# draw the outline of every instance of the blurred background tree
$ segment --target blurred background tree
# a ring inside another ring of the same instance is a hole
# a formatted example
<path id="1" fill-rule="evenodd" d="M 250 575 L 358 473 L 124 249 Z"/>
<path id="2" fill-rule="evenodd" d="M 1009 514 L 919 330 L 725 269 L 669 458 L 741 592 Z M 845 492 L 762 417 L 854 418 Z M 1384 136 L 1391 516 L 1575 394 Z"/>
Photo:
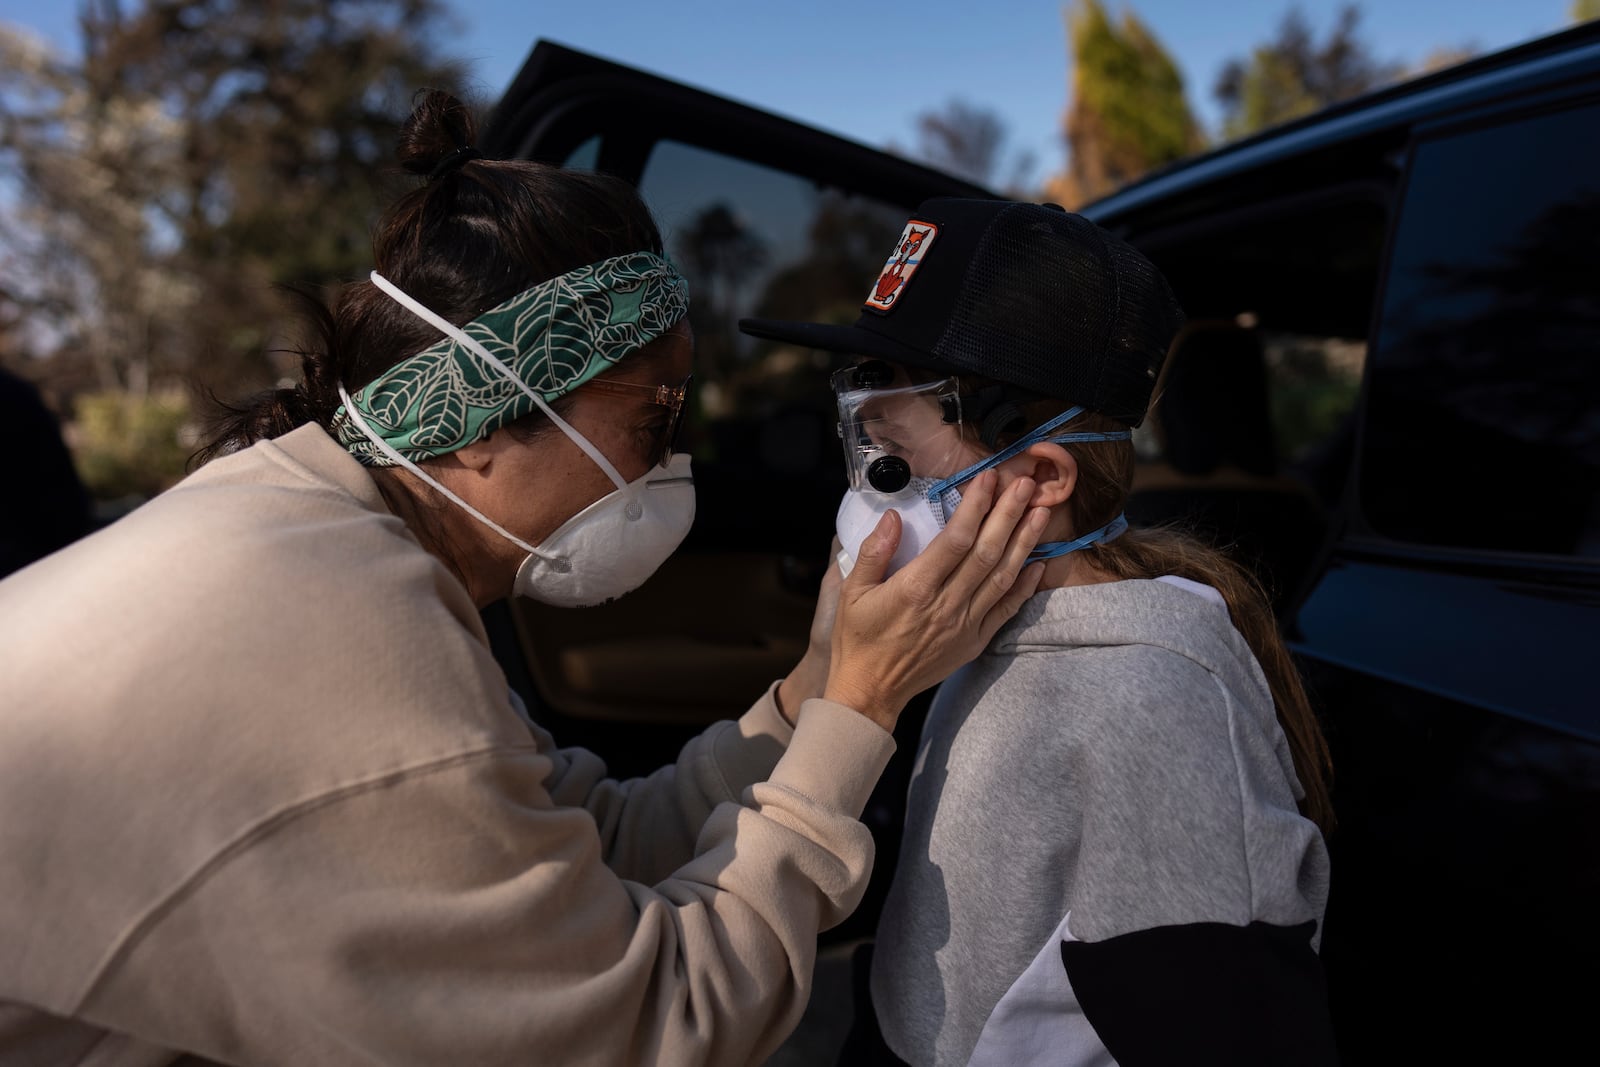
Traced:
<path id="1" fill-rule="evenodd" d="M 913 120 L 914 136 L 910 146 L 891 139 L 885 150 L 986 187 L 1014 199 L 1038 199 L 1038 184 L 1034 175 L 1039 159 L 1030 151 L 1012 148 L 1009 126 L 998 111 L 954 97 L 940 107 L 921 110 Z"/>
<path id="2" fill-rule="evenodd" d="M 762 238 L 729 203 L 718 201 L 699 211 L 673 244 L 694 296 L 688 314 L 695 338 L 695 373 L 701 382 L 723 382 L 738 371 L 740 339 L 734 328 L 740 298 L 753 276 L 758 276 L 768 260 L 768 250 Z"/>
<path id="3" fill-rule="evenodd" d="M 1571 0 L 1569 12 L 1570 17 L 1573 22 L 1582 22 L 1600 18 L 1600 0 Z"/>
<path id="4" fill-rule="evenodd" d="M 1079 0 L 1066 14 L 1073 69 L 1069 106 L 1064 121 L 1068 153 L 1067 171 L 1048 182 L 1047 198 L 1074 209 L 1152 170 L 1192 154 L 1204 146 L 1204 138 L 1186 98 L 1182 77 L 1174 61 L 1132 10 L 1124 10 L 1120 23 L 1113 23 L 1100 0 Z"/>
<path id="5" fill-rule="evenodd" d="M 1297 6 L 1287 11 L 1273 39 L 1254 48 L 1248 57 L 1236 58 L 1226 63 L 1214 86 L 1214 95 L 1223 110 L 1222 136 L 1228 140 L 1244 137 L 1266 127 L 1282 123 L 1398 80 L 1407 71 L 1398 63 L 1379 61 L 1358 34 L 1360 10 L 1355 4 L 1343 6 L 1325 40 L 1318 41 L 1305 15 Z"/>
<path id="6" fill-rule="evenodd" d="M 1436 46 L 1414 67 L 1405 68 L 1404 77 L 1415 77 L 1455 65 L 1474 57 L 1478 52 L 1477 47 L 1469 44 Z"/>
<path id="7" fill-rule="evenodd" d="M 923 111 L 916 119 L 917 140 L 914 155 L 927 164 L 977 184 L 996 189 L 1012 197 L 1030 198 L 1029 175 L 1038 160 L 1027 151 L 1011 152 L 1008 148 L 1009 133 L 1005 122 L 997 112 L 958 100 L 951 100 L 942 109 Z"/>
<path id="8" fill-rule="evenodd" d="M 459 87 L 463 71 L 436 51 L 448 27 L 441 0 L 88 0 L 80 11 L 81 59 L 63 57 L 20 31 L 0 25 L 0 253 L 0 322 L 11 323 L 0 358 L 95 414 L 79 421 L 79 464 L 97 495 L 152 491 L 180 476 L 186 448 L 161 436 L 191 421 L 194 400 L 212 391 L 231 398 L 295 372 L 296 360 L 271 351 L 284 315 L 274 284 L 319 285 L 356 276 L 370 265 L 369 229 L 395 171 L 389 167 L 395 131 L 419 85 Z M 139 486 L 107 472 L 146 469 Z M 133 437 L 146 441 L 134 456 L 125 453 Z"/>
<path id="9" fill-rule="evenodd" d="M 419 85 L 462 88 L 463 70 L 439 50 L 457 31 L 445 0 L 80 0 L 78 50 L 65 56 L 20 30 L 0 23 L 0 363 L 36 382 L 68 420 L 74 451 L 100 497 L 153 492 L 179 476 L 209 390 L 228 399 L 297 374 L 297 360 L 279 350 L 287 318 L 273 288 L 280 283 L 323 285 L 359 276 L 369 267 L 369 226 L 399 177 L 389 165 L 393 135 Z M 1034 187 L 1035 159 L 1011 148 L 1002 114 L 958 99 L 915 117 L 913 156 L 1016 198 L 1048 198 L 1074 208 L 1206 146 L 1177 66 L 1144 22 L 1126 5 L 1113 17 L 1104 0 L 1074 0 L 1065 13 L 1073 71 L 1064 128 L 1069 163 L 1042 191 Z M 761 308 L 849 319 L 898 227 L 841 200 L 821 207 L 805 256 L 779 269 L 773 283 L 746 293 L 741 269 L 777 254 L 750 241 L 728 209 L 699 218 L 681 252 L 712 304 L 753 294 Z M 1230 63 L 1216 85 L 1227 137 L 1239 136 L 1399 78 L 1400 66 L 1378 61 L 1358 36 L 1359 10 L 1351 4 L 1321 40 L 1298 9 L 1290 9 L 1273 37 Z M 712 362 L 733 363 L 740 339 L 705 331 L 701 339 Z M 1434 51 L 1421 71 L 1461 60 L 1470 48 Z M 1572 20 L 1595 18 L 1600 0 L 1569 0 Z M 792 308 L 801 292 L 822 302 Z"/>
<path id="10" fill-rule="evenodd" d="M 925 111 L 917 117 L 918 156 L 931 165 L 978 184 L 986 185 L 993 179 L 998 163 L 1000 148 L 1006 137 L 1005 125 L 996 113 L 953 99 L 940 111 Z"/>

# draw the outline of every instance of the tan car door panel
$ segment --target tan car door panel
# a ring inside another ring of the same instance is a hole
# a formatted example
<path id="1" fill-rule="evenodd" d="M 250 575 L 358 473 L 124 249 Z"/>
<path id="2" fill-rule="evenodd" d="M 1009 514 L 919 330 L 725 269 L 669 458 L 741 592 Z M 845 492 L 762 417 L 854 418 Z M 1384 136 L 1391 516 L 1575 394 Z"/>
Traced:
<path id="1" fill-rule="evenodd" d="M 554 711 L 576 718 L 630 722 L 704 723 L 739 714 L 773 681 L 785 675 L 804 652 L 815 600 L 785 582 L 785 558 L 769 553 L 681 553 L 672 557 L 642 588 L 612 603 L 589 609 L 559 609 L 520 598 L 513 606 L 513 617 L 539 694 Z"/>

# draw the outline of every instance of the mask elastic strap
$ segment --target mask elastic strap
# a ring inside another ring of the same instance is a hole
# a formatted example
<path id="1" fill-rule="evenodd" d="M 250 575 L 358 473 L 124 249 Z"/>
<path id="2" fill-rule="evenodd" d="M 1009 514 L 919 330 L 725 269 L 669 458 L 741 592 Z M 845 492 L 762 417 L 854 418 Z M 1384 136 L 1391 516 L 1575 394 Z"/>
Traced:
<path id="1" fill-rule="evenodd" d="M 551 560 L 558 558 L 527 543 L 483 514 L 422 470 L 419 466 L 403 456 L 381 437 L 372 431 L 359 411 L 341 381 L 337 387 L 347 413 L 366 437 L 392 461 L 408 470 L 458 506 L 523 550 L 542 559 Z"/>
<path id="2" fill-rule="evenodd" d="M 441 331 L 491 366 L 528 396 L 545 415 L 606 473 L 619 489 L 626 487 L 627 483 L 616 469 L 594 445 L 554 412 L 542 396 L 530 387 L 509 367 L 463 330 L 426 307 L 374 270 L 368 275 L 374 285 L 415 315 Z"/>
<path id="3" fill-rule="evenodd" d="M 1104 541 L 1109 541 L 1119 536 L 1128 529 L 1129 525 L 1124 513 L 1120 515 L 1106 525 L 1072 541 L 1062 542 L 1048 542 L 1037 545 L 1029 557 L 1029 562 L 1053 559 Z"/>
<path id="4" fill-rule="evenodd" d="M 933 485 L 926 493 L 930 502 L 937 502 L 944 493 L 972 479 L 985 470 L 1003 463 L 1038 442 L 1047 440 L 1056 443 L 1122 440 L 1131 438 L 1131 431 L 1079 432 L 1051 436 L 1050 431 L 1071 421 L 1086 410 L 1081 406 L 1075 406 L 1030 431 L 1010 446 Z"/>

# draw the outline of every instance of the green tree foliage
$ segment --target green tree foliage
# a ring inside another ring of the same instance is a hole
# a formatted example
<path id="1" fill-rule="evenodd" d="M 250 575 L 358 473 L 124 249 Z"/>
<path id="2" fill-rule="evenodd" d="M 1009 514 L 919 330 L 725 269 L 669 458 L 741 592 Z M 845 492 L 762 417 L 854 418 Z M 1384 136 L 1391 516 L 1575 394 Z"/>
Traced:
<path id="1" fill-rule="evenodd" d="M 1066 13 L 1073 64 L 1071 100 L 1065 122 L 1069 156 L 1067 173 L 1051 183 L 1050 195 L 1070 207 L 1104 195 L 1151 170 L 1183 158 L 1203 146 L 1203 138 L 1186 98 L 1182 77 L 1175 63 L 1141 20 L 1131 11 L 1125 11 L 1119 23 L 1113 22 L 1100 0 L 1081 0 Z"/>
<path id="2" fill-rule="evenodd" d="M 106 501 L 122 501 L 146 498 L 165 489 L 185 466 L 191 449 L 190 429 L 191 405 L 189 394 L 181 389 L 168 389 L 141 396 L 122 391 L 95 391 L 78 396 L 72 443 L 76 466 L 86 487 L 95 498 Z"/>
<path id="3" fill-rule="evenodd" d="M 16 29 L 0 25 L 0 246 L 0 319 L 15 320 L 5 358 L 22 369 L 50 365 L 54 382 L 140 396 L 184 385 L 235 397 L 275 380 L 295 363 L 291 357 L 270 355 L 283 307 L 273 288 L 282 282 L 313 286 L 358 275 L 370 266 L 369 228 L 397 173 L 390 166 L 395 131 L 419 86 L 459 84 L 459 70 L 435 52 L 446 18 L 439 0 L 92 0 L 82 8 L 80 56 L 60 56 Z"/>
<path id="4" fill-rule="evenodd" d="M 1400 65 L 1378 61 L 1358 35 L 1360 9 L 1354 4 L 1343 7 L 1326 39 L 1319 42 L 1299 7 L 1289 9 L 1272 40 L 1254 48 L 1248 58 L 1235 58 L 1225 65 L 1213 92 L 1223 109 L 1223 135 L 1227 140 L 1242 137 L 1366 92 L 1397 79 L 1404 73 Z"/>

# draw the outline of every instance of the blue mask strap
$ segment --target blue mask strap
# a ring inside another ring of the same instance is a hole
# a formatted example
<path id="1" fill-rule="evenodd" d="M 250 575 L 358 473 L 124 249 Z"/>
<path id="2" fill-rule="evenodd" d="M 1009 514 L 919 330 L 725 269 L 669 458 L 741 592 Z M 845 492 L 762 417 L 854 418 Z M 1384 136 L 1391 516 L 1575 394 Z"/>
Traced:
<path id="1" fill-rule="evenodd" d="M 1120 514 L 1116 518 L 1106 525 L 1072 541 L 1040 543 L 1030 554 L 1029 562 L 1053 559 L 1090 546 L 1097 543 L 1114 539 L 1127 530 L 1129 525 L 1125 515 Z"/>
<path id="2" fill-rule="evenodd" d="M 970 480 L 987 469 L 997 466 L 1022 452 L 1035 443 L 1043 441 L 1063 443 L 1122 440 L 1131 438 L 1131 431 L 1093 432 L 1080 432 L 1052 435 L 1051 431 L 1075 418 L 1086 410 L 1081 406 L 1074 406 L 1031 431 L 1008 447 L 931 486 L 926 494 L 929 501 L 937 503 L 944 493 Z"/>

